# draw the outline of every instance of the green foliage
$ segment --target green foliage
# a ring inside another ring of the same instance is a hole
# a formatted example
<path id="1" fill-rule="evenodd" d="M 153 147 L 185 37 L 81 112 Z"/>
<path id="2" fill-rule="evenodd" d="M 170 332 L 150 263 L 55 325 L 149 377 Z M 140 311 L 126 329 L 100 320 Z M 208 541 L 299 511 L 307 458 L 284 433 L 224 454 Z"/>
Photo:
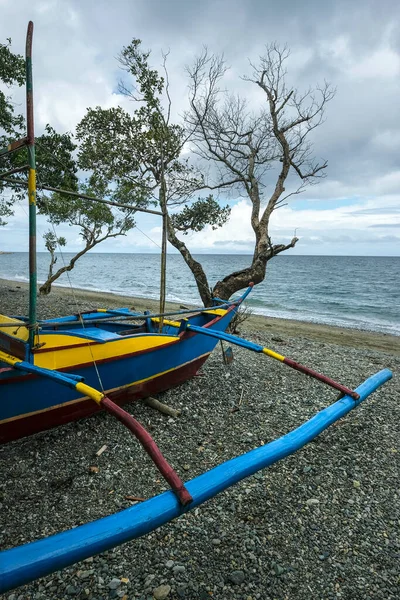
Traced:
<path id="1" fill-rule="evenodd" d="M 169 117 L 170 109 L 167 80 L 149 66 L 148 60 L 150 53 L 141 50 L 140 40 L 134 39 L 131 44 L 123 49 L 119 58 L 121 65 L 133 78 L 134 85 L 131 89 L 120 83 L 120 91 L 135 102 L 136 109 L 130 114 L 120 107 L 105 109 L 98 107 L 89 109 L 77 128 L 77 138 L 81 143 L 78 156 L 79 167 L 93 172 L 96 177 L 114 188 L 116 197 L 125 196 L 135 203 L 139 202 L 144 203 L 157 199 L 161 204 L 165 201 L 169 206 L 175 206 L 188 201 L 196 189 L 202 185 L 203 180 L 195 168 L 180 156 L 186 139 L 184 128 L 179 125 L 170 123 Z M 164 198 L 160 199 L 161 189 Z"/>
<path id="2" fill-rule="evenodd" d="M 138 91 L 142 95 L 142 99 L 144 103 L 143 112 L 146 110 L 150 114 L 155 110 L 159 112 L 162 97 L 165 85 L 165 79 L 155 70 L 150 68 L 148 61 L 151 51 L 145 52 L 141 49 L 141 40 L 134 38 L 129 46 L 124 47 L 119 57 L 119 60 L 124 69 L 132 75 L 136 84 L 134 89 Z"/>
<path id="3" fill-rule="evenodd" d="M 36 137 L 36 156 L 38 176 L 38 184 L 65 189 L 72 191 L 78 191 L 78 178 L 76 174 L 78 169 L 74 156 L 74 152 L 77 147 L 73 140 L 72 134 L 68 132 L 61 134 L 57 133 L 48 123 L 45 128 L 45 133 L 40 136 Z"/>
<path id="4" fill-rule="evenodd" d="M 65 247 L 67 242 L 65 237 L 60 236 L 59 238 L 54 232 L 49 230 L 43 234 L 43 237 L 45 242 L 45 246 L 49 253 L 53 256 L 57 248 L 61 246 Z"/>
<path id="5" fill-rule="evenodd" d="M 15 54 L 11 51 L 11 39 L 7 39 L 5 44 L 0 43 L 0 84 L 8 88 L 15 86 L 23 86 L 25 79 L 25 61 L 22 56 Z M 9 97 L 0 88 L 0 148 L 6 147 L 12 137 L 16 137 L 23 126 L 24 120 L 22 115 L 16 115 L 14 111 L 14 105 Z M 0 226 L 7 224 L 1 217 L 7 217 L 13 215 L 12 206 L 12 197 L 0 197 Z M 10 168 L 10 162 L 6 156 L 0 162 L 0 171 L 4 171 Z M 0 194 L 3 187 L 0 183 Z"/>
<path id="6" fill-rule="evenodd" d="M 78 169 L 74 156 L 74 152 L 77 147 L 73 140 L 72 134 L 68 132 L 61 134 L 57 133 L 48 123 L 45 128 L 45 133 L 35 138 L 35 143 L 37 171 L 38 204 L 40 208 L 40 189 L 42 185 L 65 189 L 72 191 L 78 191 L 78 178 L 76 174 Z M 8 168 L 22 166 L 27 163 L 27 150 L 23 149 L 8 156 Z M 12 202 L 17 201 L 23 201 L 26 197 L 26 189 L 15 186 L 10 186 L 12 190 Z M 26 179 L 27 173 L 18 175 L 19 180 Z"/>
<path id="7" fill-rule="evenodd" d="M 182 232 L 185 236 L 191 231 L 198 232 L 202 231 L 209 224 L 213 230 L 223 226 L 229 218 L 231 210 L 229 206 L 221 207 L 211 194 L 206 198 L 200 198 L 189 206 L 185 205 L 183 209 L 178 213 L 172 215 L 171 220 L 175 229 Z"/>
<path id="8" fill-rule="evenodd" d="M 15 85 L 22 86 L 25 80 L 25 61 L 22 56 L 12 53 L 11 48 L 11 40 L 9 37 L 6 44 L 0 43 L 0 82 L 9 88 Z M 24 121 L 22 115 L 14 115 L 14 106 L 11 101 L 10 97 L 0 90 L 0 134 L 2 130 L 4 135 L 14 135 L 16 130 L 21 129 Z"/>
<path id="9" fill-rule="evenodd" d="M 60 193 L 54 193 L 49 197 L 43 197 L 38 203 L 40 213 L 48 216 L 50 222 L 56 225 L 64 224 L 80 227 L 80 235 L 87 246 L 91 247 L 109 237 L 115 237 L 119 235 L 125 235 L 134 225 L 133 211 L 127 206 L 127 210 L 121 209 L 122 213 L 118 215 L 114 214 L 108 205 L 80 198 L 76 198 Z M 103 197 L 108 194 L 106 184 L 92 177 L 85 183 L 80 184 L 79 191 L 90 196 Z"/>

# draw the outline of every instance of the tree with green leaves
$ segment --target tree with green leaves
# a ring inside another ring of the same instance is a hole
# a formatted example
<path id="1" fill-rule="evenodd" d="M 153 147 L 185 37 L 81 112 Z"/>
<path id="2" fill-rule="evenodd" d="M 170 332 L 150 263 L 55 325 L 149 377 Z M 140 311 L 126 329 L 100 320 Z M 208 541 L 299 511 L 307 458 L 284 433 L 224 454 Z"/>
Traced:
<path id="1" fill-rule="evenodd" d="M 47 280 L 38 288 L 41 294 L 46 295 L 50 293 L 52 284 L 64 273 L 72 270 L 78 259 L 103 241 L 125 235 L 135 225 L 134 212 L 126 198 L 121 197 L 121 193 L 113 194 L 103 182 L 96 181 L 92 176 L 88 182 L 79 186 L 79 191 L 89 196 L 106 196 L 121 203 L 125 201 L 127 208 L 120 209 L 120 214 L 116 215 L 108 205 L 81 198 L 76 198 L 60 193 L 54 193 L 48 197 L 43 196 L 39 202 L 40 214 L 45 214 L 53 225 L 66 224 L 80 228 L 79 234 L 83 240 L 84 246 L 69 262 L 61 267 L 53 274 L 51 266 Z M 47 232 L 45 239 L 47 248 L 52 256 L 51 264 L 55 265 L 53 259 L 57 245 L 65 245 L 66 239 Z"/>
<path id="2" fill-rule="evenodd" d="M 58 247 L 59 248 L 66 246 L 66 238 L 62 236 L 58 237 L 53 231 L 49 230 L 43 234 L 43 238 L 45 242 L 45 246 L 50 254 L 51 258 L 48 274 L 47 281 L 51 280 L 53 273 L 53 268 L 57 261 L 56 251 Z"/>
<path id="3" fill-rule="evenodd" d="M 15 54 L 11 51 L 11 39 L 7 38 L 6 44 L 0 43 L 0 82 L 10 89 L 14 86 L 22 86 L 25 82 L 25 60 L 21 55 Z M 11 136 L 22 129 L 24 122 L 23 118 L 20 114 L 15 114 L 14 105 L 10 96 L 7 96 L 0 88 L 0 131 L 1 135 L 7 135 Z"/>
<path id="4" fill-rule="evenodd" d="M 0 43 L 0 84 L 6 88 L 11 90 L 14 86 L 23 86 L 25 79 L 25 61 L 22 56 L 15 54 L 11 51 L 11 39 L 7 39 L 5 44 Z M 4 92 L 0 86 L 0 148 L 6 147 L 10 140 L 19 135 L 23 127 L 24 121 L 22 115 L 16 114 L 14 105 L 11 97 Z M 6 223 L 1 217 L 12 216 L 12 198 L 9 196 L 3 196 L 3 187 L 0 181 L 0 226 Z M 0 162 L 0 170 L 4 171 L 8 169 L 9 161 L 4 157 Z"/>
<path id="5" fill-rule="evenodd" d="M 120 107 L 108 109 L 97 108 L 89 109 L 77 128 L 77 138 L 80 142 L 78 163 L 81 168 L 93 172 L 94 176 L 119 190 L 130 190 L 158 203 L 166 218 L 168 240 L 181 254 L 194 275 L 200 295 L 205 305 L 210 305 L 212 296 L 206 275 L 201 265 L 193 256 L 184 242 L 178 237 L 177 232 L 201 231 L 208 225 L 214 228 L 222 226 L 228 219 L 230 212 L 229 206 L 221 207 L 212 196 L 192 200 L 197 191 L 204 188 L 204 177 L 183 155 L 183 149 L 188 140 L 188 134 L 182 126 L 171 122 L 171 102 L 165 55 L 163 76 L 149 66 L 149 52 L 142 51 L 140 40 L 134 39 L 131 44 L 123 49 L 119 57 L 120 65 L 133 77 L 133 85 L 120 84 L 120 92 L 131 99 L 135 107 L 131 115 Z"/>
<path id="6" fill-rule="evenodd" d="M 272 214 L 290 197 L 299 193 L 323 176 L 327 165 L 326 160 L 320 163 L 313 158 L 309 134 L 323 122 L 324 109 L 335 93 L 328 84 L 303 93 L 287 85 L 285 63 L 289 54 L 288 49 L 270 45 L 253 69 L 253 74 L 243 79 L 265 93 L 265 102 L 260 101 L 260 110 L 251 110 L 246 99 L 227 93 L 221 83 L 227 70 L 223 59 L 204 52 L 188 70 L 190 81 L 190 108 L 185 117 L 185 127 L 171 123 L 171 101 L 165 55 L 162 75 L 149 66 L 149 52 L 142 51 L 139 39 L 134 39 L 120 54 L 119 60 L 122 67 L 133 79 L 133 84 L 120 83 L 120 92 L 132 100 L 135 107 L 132 115 L 120 107 L 107 110 L 91 108 L 77 128 L 77 136 L 80 141 L 79 164 L 114 185 L 134 185 L 156 199 L 167 218 L 168 240 L 182 255 L 193 274 L 204 305 L 210 305 L 213 296 L 228 298 L 252 281 L 258 283 L 264 280 L 268 261 L 274 256 L 294 246 L 298 240 L 295 236 L 289 243 L 273 244 L 269 234 L 269 225 Z M 248 268 L 228 274 L 211 289 L 201 264 L 196 260 L 178 234 L 223 226 L 229 217 L 230 206 L 223 207 L 211 196 L 192 200 L 198 191 L 208 189 L 248 198 L 251 204 L 251 223 L 254 233 L 254 253 Z M 191 155 L 199 158 L 197 165 L 182 156 L 184 146 L 190 147 Z M 293 185 L 292 174 L 300 179 L 300 184 L 284 194 L 287 184 Z M 273 193 L 265 193 L 271 187 Z"/>

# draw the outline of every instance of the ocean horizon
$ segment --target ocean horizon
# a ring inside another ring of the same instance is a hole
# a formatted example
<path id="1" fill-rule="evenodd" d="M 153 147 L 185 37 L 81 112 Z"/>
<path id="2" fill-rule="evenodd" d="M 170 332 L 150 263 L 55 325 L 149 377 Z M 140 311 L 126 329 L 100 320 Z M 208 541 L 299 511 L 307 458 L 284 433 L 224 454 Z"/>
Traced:
<path id="1" fill-rule="evenodd" d="M 400 336 L 400 256 L 342 256 L 278 255 L 268 263 L 265 281 L 256 286 L 246 302 L 254 313 L 274 317 L 381 332 Z M 160 265 L 160 255 L 151 253 L 115 253 L 91 252 L 79 259 L 71 272 L 62 276 L 55 284 L 60 286 L 114 293 L 120 295 L 155 299 L 159 297 Z M 167 258 L 167 301 L 200 305 L 200 298 L 194 278 L 180 255 L 170 253 Z M 248 254 L 196 254 L 207 275 L 211 286 L 231 272 L 245 268 L 250 262 Z M 18 281 L 28 281 L 28 253 L 22 252 L 0 254 L 0 278 Z M 40 251 L 37 256 L 38 282 L 46 280 L 49 262 L 49 253 Z M 66 252 L 58 256 L 57 268 L 67 262 L 75 254 Z"/>

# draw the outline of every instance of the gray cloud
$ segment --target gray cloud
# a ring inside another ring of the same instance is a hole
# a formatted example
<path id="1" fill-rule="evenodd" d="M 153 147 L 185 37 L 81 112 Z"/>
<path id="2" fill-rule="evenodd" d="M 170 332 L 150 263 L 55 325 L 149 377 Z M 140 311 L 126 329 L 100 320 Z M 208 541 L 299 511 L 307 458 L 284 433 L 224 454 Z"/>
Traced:
<path id="1" fill-rule="evenodd" d="M 71 129 L 83 115 L 87 106 L 110 102 L 120 76 L 115 56 L 134 37 L 142 38 L 145 47 L 153 48 L 154 65 L 160 63 L 160 49 L 170 49 L 171 94 L 175 102 L 174 114 L 178 116 L 184 110 L 187 83 L 183 69 L 206 44 L 212 52 L 224 52 L 232 71 L 227 84 L 257 102 L 264 102 L 262 92 L 239 79 L 248 69 L 248 57 L 256 61 L 265 44 L 275 40 L 291 47 L 292 53 L 288 66 L 289 82 L 303 89 L 327 79 L 337 88 L 336 98 L 328 105 L 325 124 L 314 132 L 315 154 L 329 161 L 328 177 L 321 185 L 310 189 L 304 196 L 313 200 L 357 197 L 357 206 L 372 197 L 400 193 L 400 3 L 396 0 L 354 0 L 336 0 L 332 3 L 322 3 L 318 0 L 275 2 L 267 0 L 205 0 L 198 2 L 183 0 L 120 0 L 113 2 L 106 0 L 37 0 L 33 3 L 27 0 L 1 0 L 0 40 L 13 37 L 13 48 L 23 52 L 27 18 L 35 21 L 34 55 L 36 118 L 38 133 L 49 119 L 58 130 Z M 381 205 L 353 211 L 354 215 L 396 214 L 400 212 L 398 197 Z M 17 93 L 15 98 L 23 111 L 23 93 Z"/>
<path id="2" fill-rule="evenodd" d="M 400 228 L 400 223 L 387 223 L 383 224 L 377 224 L 369 225 L 370 228 Z"/>

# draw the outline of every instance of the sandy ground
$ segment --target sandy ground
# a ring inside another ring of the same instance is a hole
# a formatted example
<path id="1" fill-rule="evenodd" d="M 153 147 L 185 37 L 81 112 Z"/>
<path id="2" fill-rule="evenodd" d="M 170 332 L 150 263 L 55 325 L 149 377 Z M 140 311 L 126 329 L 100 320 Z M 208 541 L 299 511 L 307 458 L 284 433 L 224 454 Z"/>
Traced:
<path id="1" fill-rule="evenodd" d="M 292 337 L 301 337 L 361 349 L 368 349 L 400 356 L 400 337 L 382 333 L 324 325 L 292 320 L 282 319 L 253 314 L 241 328 L 241 333 L 265 332 Z M 67 297 L 71 298 L 71 313 L 76 312 L 74 305 L 76 300 L 79 307 L 79 302 L 84 300 L 104 303 L 104 307 L 119 307 L 123 306 L 134 307 L 137 311 L 149 310 L 153 312 L 159 312 L 159 304 L 155 300 L 116 295 L 111 293 L 97 292 L 75 289 L 73 295 L 71 289 L 54 286 L 51 293 L 53 297 L 58 296 L 65 299 Z M 0 279 L 0 286 L 15 290 L 29 288 L 26 283 Z M 179 305 L 169 302 L 165 305 L 167 310 L 179 309 Z"/>

